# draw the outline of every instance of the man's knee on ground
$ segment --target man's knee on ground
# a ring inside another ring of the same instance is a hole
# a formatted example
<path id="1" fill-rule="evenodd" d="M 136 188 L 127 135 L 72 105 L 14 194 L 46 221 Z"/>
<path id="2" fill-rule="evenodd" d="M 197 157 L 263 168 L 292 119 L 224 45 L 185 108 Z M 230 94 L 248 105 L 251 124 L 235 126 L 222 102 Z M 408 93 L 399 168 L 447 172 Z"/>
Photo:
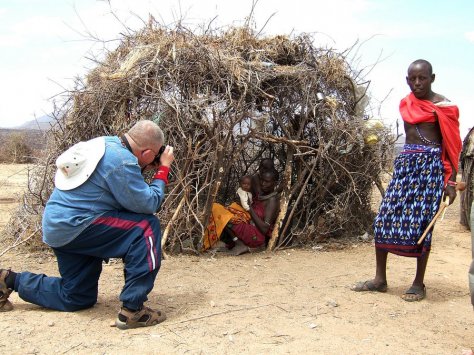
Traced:
<path id="1" fill-rule="evenodd" d="M 89 308 L 93 306 L 97 303 L 98 294 L 98 290 L 93 290 L 88 293 L 84 292 L 82 289 L 80 293 L 75 290 L 71 290 L 63 289 L 63 300 L 62 305 L 63 311 L 72 312 L 80 310 Z"/>
<path id="2" fill-rule="evenodd" d="M 93 307 L 96 302 L 91 303 L 71 302 L 65 302 L 62 310 L 66 312 L 73 312 L 89 308 Z"/>

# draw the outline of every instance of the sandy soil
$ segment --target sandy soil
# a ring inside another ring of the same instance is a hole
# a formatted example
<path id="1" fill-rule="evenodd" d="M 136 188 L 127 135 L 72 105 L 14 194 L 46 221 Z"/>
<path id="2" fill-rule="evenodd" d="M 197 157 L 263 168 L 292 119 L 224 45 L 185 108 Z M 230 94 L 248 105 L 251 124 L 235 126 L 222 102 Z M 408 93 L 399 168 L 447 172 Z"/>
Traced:
<path id="1" fill-rule="evenodd" d="M 275 353 L 332 354 L 462 354 L 464 349 L 474 348 L 474 312 L 468 296 L 467 272 L 471 257 L 469 232 L 458 224 L 458 205 L 448 208 L 445 219 L 435 229 L 433 248 L 426 275 L 427 299 L 417 303 L 407 303 L 399 297 L 410 286 L 414 273 L 416 260 L 389 255 L 389 289 L 386 294 L 353 292 L 348 289 L 354 282 L 372 277 L 375 263 L 372 243 L 350 242 L 343 245 L 334 242 L 310 249 L 248 254 L 237 257 L 209 253 L 200 257 L 178 256 L 164 260 L 153 291 L 149 296 L 149 306 L 163 309 L 168 315 L 167 321 L 158 326 L 126 331 L 111 327 L 120 306 L 118 298 L 123 282 L 121 262 L 112 262 L 105 266 L 100 282 L 99 301 L 94 308 L 74 313 L 65 313 L 48 310 L 24 302 L 14 293 L 11 298 L 16 310 L 0 314 L 0 352 L 14 354 L 115 354 L 140 353 L 233 354 L 240 353 L 263 354 Z M 46 256 L 29 255 L 13 250 L 0 258 L 0 267 L 11 267 L 16 271 L 26 270 L 54 275 L 58 274 L 54 259 Z"/>

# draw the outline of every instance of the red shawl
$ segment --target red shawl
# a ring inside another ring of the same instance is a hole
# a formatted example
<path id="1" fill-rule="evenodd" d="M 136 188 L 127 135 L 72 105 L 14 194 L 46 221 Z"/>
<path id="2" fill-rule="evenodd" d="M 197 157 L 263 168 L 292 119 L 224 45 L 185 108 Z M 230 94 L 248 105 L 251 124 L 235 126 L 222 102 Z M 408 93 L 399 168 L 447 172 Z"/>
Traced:
<path id="1" fill-rule="evenodd" d="M 458 166 L 459 156 L 462 148 L 462 144 L 460 136 L 459 123 L 459 111 L 457 106 L 453 104 L 452 105 L 438 106 L 428 100 L 421 100 L 416 98 L 412 92 L 407 96 L 401 100 L 399 108 L 402 117 L 404 121 L 410 124 L 416 124 L 426 122 L 436 122 L 435 111 L 438 118 L 440 128 L 442 136 L 442 154 L 441 156 L 445 170 L 445 176 L 444 178 L 445 186 L 454 169 L 458 172 Z"/>

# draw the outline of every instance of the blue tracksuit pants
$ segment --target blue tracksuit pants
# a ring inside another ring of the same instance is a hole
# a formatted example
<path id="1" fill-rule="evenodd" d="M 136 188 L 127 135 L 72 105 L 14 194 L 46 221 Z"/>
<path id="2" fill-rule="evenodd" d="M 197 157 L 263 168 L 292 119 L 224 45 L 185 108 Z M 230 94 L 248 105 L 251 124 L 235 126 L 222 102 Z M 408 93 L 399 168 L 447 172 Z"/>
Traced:
<path id="1" fill-rule="evenodd" d="M 60 277 L 49 277 L 43 274 L 36 274 L 28 272 L 20 272 L 16 279 L 14 288 L 22 299 L 41 306 L 62 311 L 75 311 L 93 306 L 97 302 L 98 290 L 98 282 L 102 269 L 102 263 L 104 259 L 113 258 L 123 258 L 124 264 L 125 284 L 120 295 L 120 300 L 126 308 L 138 310 L 147 299 L 147 295 L 153 288 L 155 279 L 161 264 L 161 234 L 159 220 L 153 215 L 132 213 L 123 211 L 113 211 L 105 214 L 98 218 L 71 242 L 64 246 L 53 249 L 56 254 Z"/>

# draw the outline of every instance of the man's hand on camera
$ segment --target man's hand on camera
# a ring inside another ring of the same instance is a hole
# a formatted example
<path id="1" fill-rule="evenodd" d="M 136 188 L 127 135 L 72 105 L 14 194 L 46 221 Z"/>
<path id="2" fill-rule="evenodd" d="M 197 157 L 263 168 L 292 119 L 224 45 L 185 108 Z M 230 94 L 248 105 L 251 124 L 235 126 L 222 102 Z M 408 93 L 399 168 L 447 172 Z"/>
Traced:
<path id="1" fill-rule="evenodd" d="M 154 177 L 154 179 L 159 179 L 163 181 L 164 181 L 166 185 L 168 182 L 168 178 L 170 167 L 170 166 L 174 160 L 173 149 L 174 148 L 170 146 L 166 146 L 160 157 L 160 162 L 159 166 L 156 166 L 156 171 Z"/>
<path id="2" fill-rule="evenodd" d="M 160 160 L 160 165 L 168 167 L 170 167 L 170 166 L 174 160 L 173 147 L 168 145 L 165 148 L 165 149 L 161 155 Z"/>

